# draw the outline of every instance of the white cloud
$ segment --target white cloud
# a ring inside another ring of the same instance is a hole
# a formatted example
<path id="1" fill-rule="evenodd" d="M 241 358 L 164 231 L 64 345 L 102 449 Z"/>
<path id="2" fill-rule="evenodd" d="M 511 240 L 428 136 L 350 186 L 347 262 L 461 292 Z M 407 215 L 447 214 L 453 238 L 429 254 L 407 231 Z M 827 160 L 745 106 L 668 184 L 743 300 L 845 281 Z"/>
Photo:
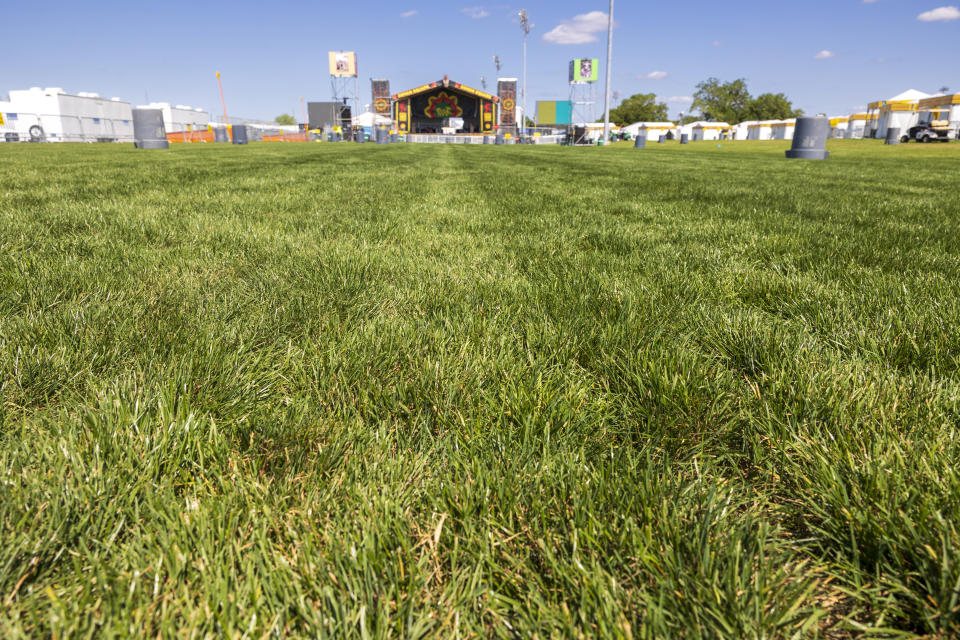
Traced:
<path id="1" fill-rule="evenodd" d="M 928 22 L 939 21 L 950 21 L 960 19 L 960 10 L 955 6 L 944 6 L 920 14 L 916 17 L 920 21 Z"/>
<path id="2" fill-rule="evenodd" d="M 693 97 L 689 96 L 670 96 L 665 99 L 666 102 L 671 103 L 690 103 L 694 101 Z"/>
<path id="3" fill-rule="evenodd" d="M 565 21 L 543 36 L 544 41 L 556 44 L 583 44 L 598 41 L 596 34 L 606 30 L 608 25 L 608 14 L 601 11 L 593 11 L 588 13 L 575 16 L 570 20 Z"/>
<path id="4" fill-rule="evenodd" d="M 643 76 L 647 79 L 658 80 L 666 78 L 668 75 L 668 73 L 664 71 L 653 71 Z"/>
<path id="5" fill-rule="evenodd" d="M 723 43 L 719 40 L 714 40 L 712 44 L 713 44 L 714 47 L 720 47 L 722 44 Z"/>
<path id="6" fill-rule="evenodd" d="M 835 57 L 835 53 L 825 49 L 817 53 L 814 57 L 816 59 L 827 59 Z"/>
<path id="7" fill-rule="evenodd" d="M 417 15 L 418 11 L 416 10 L 411 10 L 401 13 L 400 16 L 402 18 L 408 18 Z"/>
<path id="8" fill-rule="evenodd" d="M 480 6 L 473 7 L 462 8 L 461 12 L 473 19 L 478 19 L 488 17 L 490 14 L 484 7 Z"/>

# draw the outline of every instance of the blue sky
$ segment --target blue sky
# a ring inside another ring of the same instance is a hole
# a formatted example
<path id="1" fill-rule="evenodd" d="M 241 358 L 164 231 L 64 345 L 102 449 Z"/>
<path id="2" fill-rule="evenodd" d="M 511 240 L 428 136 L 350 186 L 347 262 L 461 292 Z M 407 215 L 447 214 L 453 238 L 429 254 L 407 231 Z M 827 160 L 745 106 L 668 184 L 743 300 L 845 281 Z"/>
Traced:
<path id="1" fill-rule="evenodd" d="M 221 111 L 214 72 L 222 72 L 228 109 L 235 116 L 269 118 L 299 109 L 299 97 L 321 101 L 331 96 L 325 58 L 329 49 L 358 51 L 362 103 L 370 102 L 369 77 L 389 77 L 394 92 L 448 75 L 453 79 L 479 88 L 482 75 L 494 86 L 494 54 L 503 62 L 502 76 L 521 76 L 521 29 L 515 13 L 525 7 L 534 25 L 528 40 L 528 100 L 531 113 L 537 99 L 567 99 L 567 62 L 574 57 L 604 57 L 606 0 L 529 0 L 517 4 L 419 0 L 348 2 L 315 1 L 233 2 L 60 2 L 49 0 L 43 3 L 10 3 L 5 12 L 5 57 L 0 74 L 0 96 L 12 89 L 55 86 L 71 91 L 92 91 L 134 102 L 163 101 Z M 842 114 L 910 88 L 933 93 L 944 85 L 960 93 L 960 0 L 812 0 L 800 3 L 776 1 L 649 2 L 618 0 L 615 11 L 613 89 L 625 97 L 635 93 L 655 93 L 670 104 L 672 116 L 686 107 L 697 82 L 712 76 L 725 80 L 745 77 L 752 93 L 783 92 L 808 113 Z"/>

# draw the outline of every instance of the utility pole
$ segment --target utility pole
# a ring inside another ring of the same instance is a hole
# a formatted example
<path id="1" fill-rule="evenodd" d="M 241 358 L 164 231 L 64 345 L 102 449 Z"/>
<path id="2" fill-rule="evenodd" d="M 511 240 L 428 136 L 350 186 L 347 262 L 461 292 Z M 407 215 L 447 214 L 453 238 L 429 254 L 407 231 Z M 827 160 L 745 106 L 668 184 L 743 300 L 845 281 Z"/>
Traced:
<path id="1" fill-rule="evenodd" d="M 606 68 L 606 76 L 605 99 L 604 114 L 603 145 L 609 144 L 610 122 L 611 74 L 612 48 L 613 25 L 614 5 L 614 0 L 609 0 L 608 33 Z"/>
<path id="2" fill-rule="evenodd" d="M 527 116 L 526 103 L 527 91 L 526 66 L 527 36 L 534 25 L 529 23 L 528 13 L 523 8 L 518 13 L 524 34 L 523 39 L 522 70 L 522 86 L 521 90 L 522 112 L 522 120 L 520 129 L 521 133 L 521 139 L 525 138 L 524 134 Z"/>

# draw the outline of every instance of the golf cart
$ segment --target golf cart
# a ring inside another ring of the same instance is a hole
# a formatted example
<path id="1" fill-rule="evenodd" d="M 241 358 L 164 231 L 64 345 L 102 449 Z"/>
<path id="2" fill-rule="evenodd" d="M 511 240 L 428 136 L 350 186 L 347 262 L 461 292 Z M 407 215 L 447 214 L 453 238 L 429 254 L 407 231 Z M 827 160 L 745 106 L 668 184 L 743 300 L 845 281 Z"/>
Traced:
<path id="1" fill-rule="evenodd" d="M 943 120 L 936 120 L 929 123 L 921 124 L 909 128 L 906 134 L 901 137 L 901 142 L 905 143 L 914 140 L 918 142 L 925 143 L 936 141 L 949 142 L 949 121 Z"/>

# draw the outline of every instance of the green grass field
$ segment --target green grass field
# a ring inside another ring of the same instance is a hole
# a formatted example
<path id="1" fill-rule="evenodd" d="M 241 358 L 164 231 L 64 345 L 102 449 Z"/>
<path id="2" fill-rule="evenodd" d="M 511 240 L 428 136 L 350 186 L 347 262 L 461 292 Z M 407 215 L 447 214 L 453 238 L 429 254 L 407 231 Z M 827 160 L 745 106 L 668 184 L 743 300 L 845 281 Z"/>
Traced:
<path id="1" fill-rule="evenodd" d="M 595 148 L 318 144 L 191 145 L 154 153 L 108 145 L 0 145 L 0 637 L 509 637 L 738 638 L 955 637 L 960 622 L 960 144 L 883 146 L 879 141 L 837 141 L 827 162 L 786 161 L 782 142 Z"/>

